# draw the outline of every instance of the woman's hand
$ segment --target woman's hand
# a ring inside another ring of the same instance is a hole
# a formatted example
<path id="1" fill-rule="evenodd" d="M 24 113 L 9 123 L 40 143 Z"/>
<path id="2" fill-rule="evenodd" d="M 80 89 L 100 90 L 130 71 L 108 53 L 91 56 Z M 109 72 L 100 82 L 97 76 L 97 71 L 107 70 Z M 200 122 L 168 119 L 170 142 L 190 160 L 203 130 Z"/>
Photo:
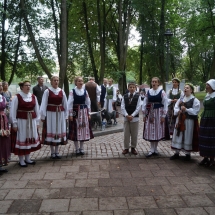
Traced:
<path id="1" fill-rule="evenodd" d="M 143 117 L 143 121 L 145 124 L 146 120 L 146 117 Z"/>
<path id="2" fill-rule="evenodd" d="M 90 116 L 89 114 L 88 119 L 91 120 L 91 115 Z"/>
<path id="3" fill-rule="evenodd" d="M 165 117 L 161 117 L 161 118 L 160 122 L 163 123 L 165 122 Z"/>
<path id="4" fill-rule="evenodd" d="M 45 120 L 42 120 L 41 118 L 41 120 L 44 124 Z"/>
<path id="5" fill-rule="evenodd" d="M 73 116 L 69 116 L 69 121 L 73 121 Z"/>
<path id="6" fill-rule="evenodd" d="M 186 107 L 185 106 L 181 106 L 181 110 L 185 112 L 186 111 Z"/>
<path id="7" fill-rule="evenodd" d="M 13 127 L 13 129 L 16 133 L 18 130 L 18 128 L 17 127 Z"/>

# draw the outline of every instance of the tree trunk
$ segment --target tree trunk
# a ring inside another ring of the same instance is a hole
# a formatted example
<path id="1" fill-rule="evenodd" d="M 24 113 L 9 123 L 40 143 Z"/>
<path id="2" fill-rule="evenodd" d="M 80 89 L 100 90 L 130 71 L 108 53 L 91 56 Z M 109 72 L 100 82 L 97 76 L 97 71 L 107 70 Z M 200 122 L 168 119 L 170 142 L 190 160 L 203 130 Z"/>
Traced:
<path id="1" fill-rule="evenodd" d="M 6 16 L 7 10 L 7 0 L 4 0 L 3 12 L 2 23 L 2 32 L 1 47 L 2 47 L 1 52 L 1 66 L 0 68 L 1 78 L 3 81 L 7 81 L 5 79 L 5 73 L 6 57 L 5 48 L 6 42 L 5 27 Z"/>
<path id="2" fill-rule="evenodd" d="M 210 74 L 209 72 L 210 76 L 210 79 L 214 79 L 215 77 L 215 45 L 214 47 L 214 51 L 212 63 L 210 70 Z"/>
<path id="3" fill-rule="evenodd" d="M 68 21 L 67 16 L 67 1 L 65 0 L 61 0 L 61 8 L 60 31 L 60 52 L 61 56 L 60 57 L 60 63 L 59 61 L 60 67 L 60 71 L 59 73 L 60 81 L 59 85 L 62 89 L 64 82 L 65 77 L 66 75 L 67 67 L 68 55 L 67 57 L 68 50 L 67 52 L 68 47 L 67 36 L 68 31 L 67 30 L 68 27 L 67 22 Z"/>
<path id="4" fill-rule="evenodd" d="M 25 0 L 20 0 L 20 6 L 22 10 L 22 15 L 23 13 L 24 20 L 26 24 L 27 30 L 28 28 L 29 36 L 30 38 L 35 51 L 35 53 L 40 64 L 45 73 L 47 74 L 50 79 L 52 77 L 51 73 L 46 65 L 43 60 L 41 56 L 35 39 L 34 35 L 32 31 L 32 28 L 28 20 L 27 15 L 27 10 L 25 8 Z"/>
<path id="5" fill-rule="evenodd" d="M 93 50 L 92 46 L 91 39 L 89 31 L 88 19 L 87 12 L 86 4 L 85 0 L 83 2 L 83 7 L 84 17 L 86 28 L 87 41 L 88 45 L 88 49 L 91 62 L 93 72 L 95 80 L 96 83 L 99 84 L 98 71 L 96 68 L 95 60 L 94 59 Z"/>
<path id="6" fill-rule="evenodd" d="M 17 63 L 18 59 L 18 55 L 20 44 L 21 28 L 21 22 L 22 18 L 20 13 L 19 25 L 18 36 L 17 41 L 15 54 L 15 58 L 14 60 L 12 72 L 10 78 L 8 82 L 9 85 L 12 83 L 14 75 L 16 71 Z"/>
<path id="7" fill-rule="evenodd" d="M 141 34 L 141 38 L 140 53 L 140 60 L 139 75 L 139 85 L 141 85 L 143 80 L 143 52 L 144 34 L 143 36 L 144 32 L 143 19 L 143 15 L 142 17 L 141 21 L 142 20 Z"/>
<path id="8" fill-rule="evenodd" d="M 165 0 L 161 0 L 161 8 L 160 25 L 160 31 L 159 35 L 158 44 L 159 50 L 158 48 L 159 56 L 159 63 L 161 74 L 160 73 L 161 77 L 161 82 L 164 83 L 165 81 L 165 77 L 164 60 L 164 49 L 165 49 L 164 45 L 164 41 L 165 25 Z"/>

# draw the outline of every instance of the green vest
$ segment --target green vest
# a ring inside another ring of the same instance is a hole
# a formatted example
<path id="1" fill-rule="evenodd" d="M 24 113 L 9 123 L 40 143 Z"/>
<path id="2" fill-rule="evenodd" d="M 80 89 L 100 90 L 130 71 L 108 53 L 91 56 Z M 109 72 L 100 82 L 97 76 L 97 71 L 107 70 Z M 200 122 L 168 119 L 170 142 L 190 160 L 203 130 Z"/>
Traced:
<path id="1" fill-rule="evenodd" d="M 171 100 L 175 99 L 179 99 L 181 95 L 181 91 L 180 89 L 176 95 L 174 95 L 172 94 L 172 90 L 170 90 L 170 99 L 173 99 Z"/>
<path id="2" fill-rule="evenodd" d="M 113 86 L 109 89 L 110 88 L 106 88 L 107 94 L 106 99 L 113 99 Z"/>

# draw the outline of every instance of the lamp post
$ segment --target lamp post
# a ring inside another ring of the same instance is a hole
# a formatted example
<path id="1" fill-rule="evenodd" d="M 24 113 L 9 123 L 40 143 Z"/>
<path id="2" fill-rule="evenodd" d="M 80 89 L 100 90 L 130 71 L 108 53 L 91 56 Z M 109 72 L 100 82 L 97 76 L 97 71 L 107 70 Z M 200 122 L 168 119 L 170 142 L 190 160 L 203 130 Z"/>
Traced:
<path id="1" fill-rule="evenodd" d="M 166 46 L 167 50 L 166 57 L 166 82 L 170 81 L 169 80 L 169 59 L 170 45 L 170 39 L 173 35 L 173 34 L 170 29 L 167 29 L 165 33 L 164 32 L 164 36 L 167 38 L 167 42 Z"/>

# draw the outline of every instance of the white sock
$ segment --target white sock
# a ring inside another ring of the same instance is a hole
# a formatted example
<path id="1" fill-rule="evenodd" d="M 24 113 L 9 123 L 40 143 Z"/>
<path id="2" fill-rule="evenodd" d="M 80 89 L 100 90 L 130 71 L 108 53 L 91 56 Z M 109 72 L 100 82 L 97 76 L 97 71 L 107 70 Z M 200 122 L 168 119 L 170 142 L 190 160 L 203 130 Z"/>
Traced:
<path id="1" fill-rule="evenodd" d="M 29 163 L 32 163 L 34 161 L 31 161 L 30 156 L 30 154 L 26 155 L 25 156 L 25 161 Z"/>
<path id="2" fill-rule="evenodd" d="M 157 153 L 158 151 L 157 150 L 158 142 L 154 142 L 154 152 Z"/>
<path id="3" fill-rule="evenodd" d="M 78 150 L 79 148 L 78 141 L 74 141 L 75 149 Z"/>
<path id="4" fill-rule="evenodd" d="M 54 146 L 50 145 L 51 153 L 52 154 L 54 154 L 55 153 Z"/>
<path id="5" fill-rule="evenodd" d="M 83 150 L 84 150 L 84 141 L 80 141 L 80 149 Z"/>
<path id="6" fill-rule="evenodd" d="M 55 153 L 58 154 L 58 150 L 59 146 L 55 146 Z"/>
<path id="7" fill-rule="evenodd" d="M 151 153 L 154 153 L 154 142 L 150 142 L 151 146 L 151 150 L 150 148 Z"/>
<path id="8" fill-rule="evenodd" d="M 26 163 L 24 161 L 24 156 L 18 156 L 19 158 L 19 163 L 22 165 L 26 165 Z"/>

